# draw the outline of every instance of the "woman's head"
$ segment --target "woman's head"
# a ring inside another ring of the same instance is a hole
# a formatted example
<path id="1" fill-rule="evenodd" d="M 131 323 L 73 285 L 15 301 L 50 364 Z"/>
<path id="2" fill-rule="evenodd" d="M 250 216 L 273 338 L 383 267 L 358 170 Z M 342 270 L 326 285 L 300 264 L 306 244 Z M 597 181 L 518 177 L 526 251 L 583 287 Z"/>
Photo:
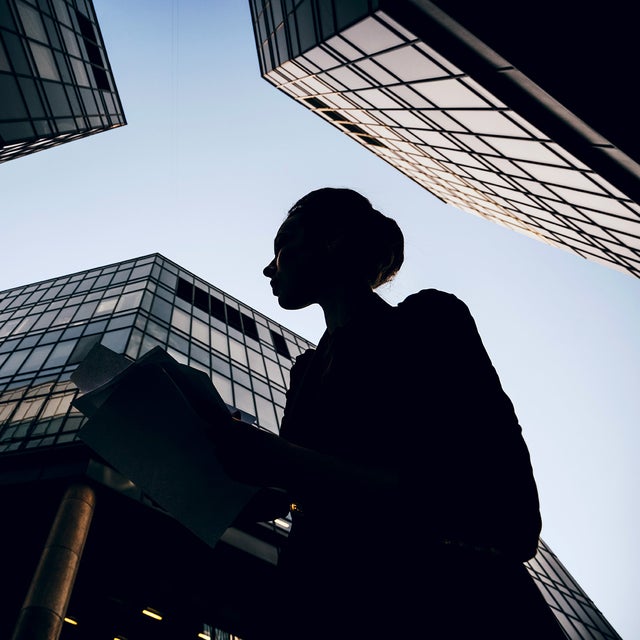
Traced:
<path id="1" fill-rule="evenodd" d="M 343 275 L 347 277 L 352 274 L 364 277 L 368 285 L 375 288 L 391 280 L 401 267 L 404 257 L 404 237 L 396 222 L 373 208 L 369 200 L 354 190 L 343 188 L 322 188 L 309 193 L 296 202 L 288 213 L 287 219 L 298 218 L 310 236 L 330 249 L 345 271 Z"/>
<path id="2" fill-rule="evenodd" d="M 284 308 L 300 308 L 318 300 L 312 299 L 323 287 L 330 287 L 336 280 L 367 286 L 373 289 L 391 280 L 401 267 L 404 256 L 404 237 L 396 222 L 373 208 L 368 199 L 355 191 L 343 188 L 323 188 L 308 193 L 292 206 L 276 237 L 274 247 L 275 259 L 264 269 L 264 274 L 271 279 L 274 290 Z M 293 292 L 294 288 L 298 295 L 287 302 L 285 292 Z"/>

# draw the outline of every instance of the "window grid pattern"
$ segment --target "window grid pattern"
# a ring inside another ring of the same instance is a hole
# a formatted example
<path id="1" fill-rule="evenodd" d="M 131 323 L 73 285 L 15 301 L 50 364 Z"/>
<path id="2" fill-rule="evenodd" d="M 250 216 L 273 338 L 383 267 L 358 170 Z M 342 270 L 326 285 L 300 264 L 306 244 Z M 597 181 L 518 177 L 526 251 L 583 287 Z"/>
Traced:
<path id="1" fill-rule="evenodd" d="M 0 117 L 0 163 L 67 142 L 126 124 L 125 119 L 91 0 L 5 0 L 0 7 Z"/>
<path id="2" fill-rule="evenodd" d="M 529 571 L 548 604 L 560 622 L 565 633 L 570 640 L 621 640 L 620 636 L 612 627 L 576 582 L 544 541 L 540 539 L 538 554 L 526 564 Z"/>
<path id="3" fill-rule="evenodd" d="M 84 418 L 70 403 L 77 394 L 77 388 L 70 381 L 70 374 L 93 346 L 99 342 L 119 353 L 125 353 L 141 305 L 151 283 L 149 279 L 155 257 L 138 259 L 0 292 L 0 453 L 57 445 L 73 442 Z"/>
<path id="4" fill-rule="evenodd" d="M 440 55 L 382 11 L 375 11 L 378 2 L 292 2 L 251 0 L 257 48 L 264 79 L 361 144 L 446 203 L 536 239 L 640 277 L 640 207 Z M 353 5 L 348 16 L 343 5 Z"/>
<path id="5" fill-rule="evenodd" d="M 243 419 L 274 432 L 278 431 L 283 414 L 290 369 L 296 356 L 313 345 L 211 285 L 165 260 L 157 275 L 158 281 L 151 309 L 143 309 L 139 325 L 134 329 L 132 342 L 127 353 L 132 358 L 139 357 L 155 346 L 160 346 L 179 361 L 209 373 L 226 403 L 234 410 L 239 411 Z"/>
<path id="6" fill-rule="evenodd" d="M 95 344 L 100 343 L 134 360 L 159 344 L 179 361 L 204 371 L 210 376 L 231 409 L 240 412 L 242 418 L 277 433 L 282 418 L 290 370 L 294 357 L 313 345 L 157 254 L 136 259 L 30 285 L 0 292 L 0 453 L 73 442 L 85 418 L 70 405 L 78 390 L 70 381 L 72 371 Z M 211 314 L 212 310 L 223 309 L 222 319 Z M 202 308 L 202 293 L 207 295 L 206 312 Z"/>

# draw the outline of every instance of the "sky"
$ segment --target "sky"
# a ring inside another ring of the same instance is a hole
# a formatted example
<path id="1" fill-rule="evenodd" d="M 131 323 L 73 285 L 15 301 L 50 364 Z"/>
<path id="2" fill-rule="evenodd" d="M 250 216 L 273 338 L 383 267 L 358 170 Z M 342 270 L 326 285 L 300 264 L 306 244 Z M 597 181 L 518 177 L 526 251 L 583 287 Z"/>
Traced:
<path id="1" fill-rule="evenodd" d="M 260 78 L 248 2 L 235 0 L 93 0 L 128 123 L 122 127 L 0 165 L 0 243 L 4 267 L 0 272 L 1 290 L 157 252 L 314 343 L 324 330 L 322 310 L 281 311 L 261 270 L 271 260 L 273 236 L 291 204 L 310 190 L 325 186 L 354 188 L 370 199 L 374 206 L 397 220 L 406 237 L 405 264 L 396 279 L 377 291 L 392 305 L 419 289 L 434 287 L 458 295 L 469 307 L 504 387 L 514 403 L 530 452 L 540 494 L 544 539 L 624 640 L 640 638 L 640 616 L 636 603 L 640 588 L 640 553 L 636 538 L 640 522 L 640 482 L 638 478 L 640 398 L 640 279 L 529 238 L 442 203 L 423 188 Z"/>

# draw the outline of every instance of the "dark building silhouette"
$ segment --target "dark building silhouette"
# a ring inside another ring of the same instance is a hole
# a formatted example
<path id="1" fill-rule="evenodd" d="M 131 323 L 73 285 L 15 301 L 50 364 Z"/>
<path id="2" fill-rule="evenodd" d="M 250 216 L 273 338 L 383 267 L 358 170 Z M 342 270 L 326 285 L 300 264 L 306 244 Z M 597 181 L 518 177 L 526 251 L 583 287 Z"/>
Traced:
<path id="1" fill-rule="evenodd" d="M 109 62 L 92 0 L 0 0 L 0 163 L 60 144 L 124 125 L 126 121 Z"/>
<path id="2" fill-rule="evenodd" d="M 159 345 L 179 361 L 207 372 L 230 408 L 239 411 L 244 419 L 276 433 L 279 428 L 292 361 L 312 344 L 159 254 L 153 254 L 0 292 L 0 494 L 4 510 L 0 541 L 5 550 L 0 605 L 0 638 L 10 638 L 20 616 L 27 617 L 35 607 L 30 585 L 38 582 L 36 571 L 47 545 L 50 555 L 63 553 L 79 559 L 77 575 L 49 569 L 54 594 L 70 592 L 60 637 L 66 640 L 212 638 L 240 638 L 253 606 L 269 591 L 279 550 L 286 542 L 290 521 L 286 519 L 240 528 L 230 527 L 214 551 L 161 510 L 147 495 L 90 451 L 77 437 L 85 418 L 70 404 L 79 392 L 69 377 L 92 346 L 99 343 L 134 360 Z M 543 541 L 538 555 L 526 565 L 570 639 L 619 640 L 619 636 Z"/>
<path id="3" fill-rule="evenodd" d="M 443 0 L 249 0 L 261 73 L 270 83 L 384 160 L 446 203 L 542 241 L 639 277 L 640 273 L 640 145 L 634 97 L 636 24 L 633 5 L 616 0 L 606 6 L 551 2 L 519 3 L 496 0 L 481 3 Z"/>

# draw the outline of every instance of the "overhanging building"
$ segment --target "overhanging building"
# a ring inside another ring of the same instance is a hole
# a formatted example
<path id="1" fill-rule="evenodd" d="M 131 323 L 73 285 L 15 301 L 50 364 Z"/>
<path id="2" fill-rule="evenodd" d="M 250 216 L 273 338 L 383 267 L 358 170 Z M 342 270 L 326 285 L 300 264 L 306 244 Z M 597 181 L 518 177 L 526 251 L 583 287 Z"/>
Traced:
<path id="1" fill-rule="evenodd" d="M 634 98 L 636 23 L 631 5 L 616 1 L 606 6 L 565 4 L 554 2 L 518 3 L 496 0 L 480 3 L 447 0 L 249 0 L 261 73 L 270 83 L 447 203 L 532 237 L 636 276 L 640 276 L 640 147 Z"/>
<path id="2" fill-rule="evenodd" d="M 0 0 L 0 163 L 127 124 L 125 119 L 92 0 Z"/>
<path id="3" fill-rule="evenodd" d="M 34 604 L 27 596 L 49 534 L 59 530 L 53 523 L 60 504 L 69 504 L 67 490 L 86 492 L 93 515 L 66 530 L 61 541 L 79 537 L 72 533 L 82 529 L 86 537 L 60 637 L 65 640 L 215 638 L 241 637 L 250 613 L 271 586 L 275 561 L 288 533 L 288 519 L 229 529 L 213 550 L 158 508 L 142 491 L 92 453 L 77 437 L 85 418 L 70 404 L 79 392 L 69 377 L 92 346 L 100 343 L 134 360 L 158 345 L 178 360 L 208 373 L 229 407 L 241 412 L 243 419 L 277 433 L 283 412 L 290 368 L 295 357 L 312 344 L 159 254 L 154 254 L 0 292 L 0 487 L 4 518 L 0 541 L 4 548 L 2 592 L 0 599 L 0 637 L 9 638 L 21 612 Z M 571 640 L 619 640 L 619 636 L 542 540 L 538 555 L 526 565 Z M 141 613 L 144 608 L 157 618 Z"/>

